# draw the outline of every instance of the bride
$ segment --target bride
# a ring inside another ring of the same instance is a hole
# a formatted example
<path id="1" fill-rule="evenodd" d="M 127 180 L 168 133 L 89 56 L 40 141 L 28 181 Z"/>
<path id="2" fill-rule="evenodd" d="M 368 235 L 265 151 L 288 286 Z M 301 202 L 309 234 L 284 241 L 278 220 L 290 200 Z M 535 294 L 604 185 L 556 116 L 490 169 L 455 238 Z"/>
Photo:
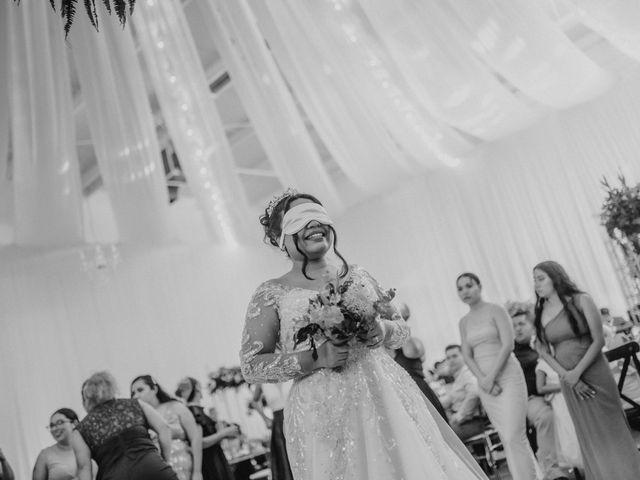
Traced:
<path id="1" fill-rule="evenodd" d="M 459 480 L 486 478 L 462 444 L 425 398 L 408 375 L 381 347 L 397 349 L 409 338 L 409 329 L 397 312 L 387 308 L 389 314 L 380 315 L 376 308 L 386 296 L 375 280 L 363 268 L 348 264 L 336 249 L 337 238 L 332 221 L 319 201 L 311 195 L 288 191 L 281 197 L 273 200 L 260 218 L 268 242 L 286 252 L 292 263 L 291 270 L 279 278 L 266 281 L 258 287 L 248 307 L 241 349 L 241 364 L 244 377 L 250 383 L 280 382 L 295 379 L 285 409 L 285 433 L 291 466 L 295 480 L 422 480 L 426 479 Z M 336 275 L 336 263 L 341 264 L 337 274 L 341 283 L 353 285 L 341 296 L 348 307 L 365 313 L 371 321 L 363 335 L 346 343 L 322 339 L 322 335 L 299 337 L 300 330 L 310 323 L 309 316 L 314 300 L 326 287 L 328 275 Z"/>

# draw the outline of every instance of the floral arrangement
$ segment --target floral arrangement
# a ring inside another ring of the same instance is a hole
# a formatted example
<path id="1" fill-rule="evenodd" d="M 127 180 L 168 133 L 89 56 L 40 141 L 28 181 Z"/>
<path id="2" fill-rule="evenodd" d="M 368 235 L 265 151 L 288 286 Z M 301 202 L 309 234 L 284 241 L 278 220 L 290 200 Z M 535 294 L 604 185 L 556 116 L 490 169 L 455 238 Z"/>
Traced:
<path id="1" fill-rule="evenodd" d="M 309 308 L 302 318 L 297 321 L 306 324 L 295 333 L 295 347 L 308 340 L 313 351 L 313 358 L 317 360 L 316 341 L 325 338 L 335 345 L 342 345 L 349 342 L 365 342 L 368 332 L 372 329 L 379 318 L 391 320 L 396 312 L 391 302 L 395 295 L 394 289 L 378 292 L 378 299 L 372 302 L 365 289 L 365 285 L 355 282 L 351 278 L 343 282 L 337 273 L 334 278 L 328 279 L 321 291 L 309 300 Z"/>
<path id="2" fill-rule="evenodd" d="M 242 375 L 240 366 L 228 368 L 226 367 L 222 367 L 215 371 L 209 373 L 208 378 L 207 388 L 210 394 L 214 394 L 215 392 L 223 390 L 227 388 L 237 388 L 246 383 Z"/>
<path id="3" fill-rule="evenodd" d="M 633 186 L 628 185 L 624 176 L 619 174 L 620 187 L 614 187 L 604 177 L 602 182 L 607 194 L 602 207 L 601 219 L 602 223 L 610 237 L 615 240 L 625 248 L 630 244 L 631 248 L 636 255 L 640 255 L 640 184 Z"/>

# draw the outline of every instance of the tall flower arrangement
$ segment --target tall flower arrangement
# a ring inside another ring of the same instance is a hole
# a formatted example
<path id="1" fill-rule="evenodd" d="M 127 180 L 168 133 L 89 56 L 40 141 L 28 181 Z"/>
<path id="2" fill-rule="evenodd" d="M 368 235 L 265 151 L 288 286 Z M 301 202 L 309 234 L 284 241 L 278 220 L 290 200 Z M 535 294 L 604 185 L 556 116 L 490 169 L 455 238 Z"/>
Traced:
<path id="1" fill-rule="evenodd" d="M 601 220 L 609 236 L 620 245 L 627 255 L 640 255 L 640 183 L 630 187 L 623 175 L 619 175 L 620 186 L 613 186 L 604 177 L 602 183 L 606 192 L 606 197 L 602 207 Z"/>

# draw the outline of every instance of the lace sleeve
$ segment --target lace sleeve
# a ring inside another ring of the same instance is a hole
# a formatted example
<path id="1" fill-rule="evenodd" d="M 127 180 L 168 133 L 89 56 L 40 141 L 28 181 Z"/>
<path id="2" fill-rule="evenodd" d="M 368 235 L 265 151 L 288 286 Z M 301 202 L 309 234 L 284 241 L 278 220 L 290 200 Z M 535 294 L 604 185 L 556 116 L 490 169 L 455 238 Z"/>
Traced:
<path id="1" fill-rule="evenodd" d="M 398 310 L 394 305 L 391 317 L 391 320 L 383 320 L 386 334 L 385 335 L 384 346 L 390 349 L 396 349 L 400 348 L 410 339 L 411 333 L 410 328 L 403 318 Z M 367 278 L 376 291 L 379 297 L 382 297 L 384 290 L 377 281 L 365 270 L 359 267 L 355 266 L 353 268 Z"/>
<path id="2" fill-rule="evenodd" d="M 304 374 L 300 359 L 300 353 L 279 353 L 279 328 L 280 323 L 277 310 L 277 298 L 282 291 L 282 287 L 272 282 L 265 282 L 255 292 L 249 304 L 246 316 L 240 353 L 241 371 L 246 381 L 250 383 L 276 383 L 286 381 Z"/>

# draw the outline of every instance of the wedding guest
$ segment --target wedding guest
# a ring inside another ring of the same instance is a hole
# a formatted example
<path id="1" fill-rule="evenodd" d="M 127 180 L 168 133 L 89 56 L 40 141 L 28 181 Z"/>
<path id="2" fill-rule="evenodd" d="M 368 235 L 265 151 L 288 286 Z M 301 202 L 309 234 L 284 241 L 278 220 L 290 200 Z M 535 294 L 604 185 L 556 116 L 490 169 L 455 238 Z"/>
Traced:
<path id="1" fill-rule="evenodd" d="M 514 480 L 534 480 L 536 476 L 536 468 L 533 454 L 526 436 L 526 414 L 527 402 L 526 385 L 522 369 L 512 353 L 514 338 L 512 321 L 503 306 L 484 301 L 482 297 L 482 286 L 478 276 L 472 273 L 463 273 L 455 280 L 460 299 L 469 306 L 469 312 L 459 322 L 463 354 L 466 364 L 478 380 L 481 402 L 491 422 L 497 430 L 503 444 L 509 470 Z"/>
<path id="2" fill-rule="evenodd" d="M 526 383 L 527 397 L 526 415 L 528 420 L 535 428 L 536 442 L 538 448 L 536 455 L 545 479 L 556 480 L 562 480 L 568 478 L 565 472 L 560 468 L 557 454 L 555 416 L 551 405 L 538 390 L 537 385 L 536 371 L 539 355 L 530 345 L 535 333 L 533 322 L 533 307 L 525 304 L 514 304 L 509 312 L 513 322 L 515 343 L 513 351 L 522 369 Z"/>
<path id="3" fill-rule="evenodd" d="M 444 360 L 434 362 L 434 377 L 436 381 L 439 381 L 447 385 L 453 383 L 454 380 L 452 375 L 450 374 L 448 364 L 445 358 Z"/>
<path id="4" fill-rule="evenodd" d="M 62 408 L 57 410 L 51 415 L 48 428 L 55 441 L 54 444 L 42 450 L 38 456 L 33 471 L 32 480 L 72 480 L 76 478 L 77 474 L 77 468 L 76 459 L 70 442 L 72 433 L 78 424 L 79 420 L 76 412 L 68 408 Z"/>
<path id="5" fill-rule="evenodd" d="M 1 448 L 0 450 L 0 480 L 15 480 L 14 473 Z"/>
<path id="6" fill-rule="evenodd" d="M 176 474 L 164 460 L 168 456 L 170 449 L 170 435 L 169 428 L 157 412 L 147 404 L 133 399 L 116 399 L 117 389 L 114 377 L 104 370 L 94 374 L 84 382 L 81 389 L 83 405 L 88 413 L 72 433 L 71 442 L 78 467 L 78 480 L 93 480 L 91 457 L 96 461 L 98 468 L 97 480 L 177 480 Z M 156 432 L 160 449 L 160 453 L 150 438 L 148 428 Z"/>
<path id="7" fill-rule="evenodd" d="M 432 404 L 446 422 L 447 418 L 445 410 L 441 404 L 439 398 L 430 387 L 426 381 L 423 366 L 425 351 L 423 344 L 417 337 L 410 337 L 406 343 L 400 348 L 390 351 L 395 361 L 406 370 L 425 396 Z M 400 305 L 400 314 L 406 323 L 410 317 L 410 308 L 405 304 Z"/>
<path id="8" fill-rule="evenodd" d="M 288 394 L 291 387 L 291 382 L 283 383 L 269 383 L 256 385 L 251 406 L 267 421 L 260 401 L 263 397 L 267 405 L 272 412 L 271 426 L 270 457 L 271 480 L 293 480 L 293 474 L 292 474 L 286 448 L 286 442 L 284 432 L 284 410 Z"/>
<path id="9" fill-rule="evenodd" d="M 450 372 L 453 376 L 454 380 L 449 391 L 441 400 L 443 406 L 446 410 L 450 426 L 458 436 L 463 441 L 483 431 L 487 420 L 480 412 L 480 403 L 477 380 L 465 364 L 460 345 L 450 345 L 445 348 L 446 359 Z"/>
<path id="10" fill-rule="evenodd" d="M 201 405 L 202 401 L 201 383 L 191 377 L 185 377 L 179 384 L 175 395 L 184 401 L 194 417 L 202 436 L 202 474 L 203 480 L 234 480 L 234 474 L 221 447 L 221 441 L 227 438 L 236 438 L 240 433 L 239 428 L 235 426 L 225 427 L 218 430 L 215 420 L 208 416 Z"/>
<path id="11" fill-rule="evenodd" d="M 536 296 L 535 321 L 538 353 L 557 372 L 561 380 L 561 389 L 578 436 L 587 479 L 596 480 L 611 478 L 618 480 L 636 480 L 640 471 L 640 454 L 631 435 L 612 373 L 601 351 L 604 344 L 601 318 L 598 309 L 590 296 L 579 289 L 561 265 L 553 261 L 545 261 L 535 266 L 533 272 Z"/>
<path id="12" fill-rule="evenodd" d="M 171 429 L 171 448 L 168 461 L 180 480 L 202 480 L 202 436 L 193 415 L 183 403 L 172 397 L 149 375 L 140 375 L 133 380 L 130 387 L 132 398 L 142 400 L 157 410 Z"/>
<path id="13" fill-rule="evenodd" d="M 557 447 L 557 456 L 560 463 L 566 466 L 573 467 L 582 467 L 583 464 L 576 432 L 567 407 L 566 402 L 561 392 L 560 380 L 558 374 L 543 360 L 539 360 L 536 369 L 536 379 L 537 389 L 540 393 L 545 395 L 545 400 L 551 404 L 553 413 L 554 422 L 555 444 Z"/>
<path id="14" fill-rule="evenodd" d="M 429 476 L 443 480 L 468 480 L 486 477 L 463 445 L 413 382 L 403 381 L 406 374 L 382 348 L 398 349 L 411 336 L 408 327 L 391 302 L 391 295 L 380 287 L 370 274 L 361 267 L 348 263 L 336 249 L 337 235 L 329 214 L 314 196 L 289 191 L 270 203 L 260 219 L 267 241 L 284 252 L 289 258 L 291 267 L 289 271 L 261 284 L 253 295 L 247 310 L 240 354 L 242 373 L 249 383 L 283 382 L 294 379 L 284 413 L 285 433 L 290 464 L 296 480 L 385 480 L 390 479 L 423 480 Z M 367 325 L 352 342 L 344 342 L 338 337 L 327 340 L 335 331 L 328 329 L 313 342 L 300 332 L 312 334 L 311 310 L 324 322 L 341 321 L 335 306 L 312 302 L 320 297 L 327 301 L 327 277 L 340 284 L 341 307 L 348 316 L 343 319 L 358 317 Z"/>

